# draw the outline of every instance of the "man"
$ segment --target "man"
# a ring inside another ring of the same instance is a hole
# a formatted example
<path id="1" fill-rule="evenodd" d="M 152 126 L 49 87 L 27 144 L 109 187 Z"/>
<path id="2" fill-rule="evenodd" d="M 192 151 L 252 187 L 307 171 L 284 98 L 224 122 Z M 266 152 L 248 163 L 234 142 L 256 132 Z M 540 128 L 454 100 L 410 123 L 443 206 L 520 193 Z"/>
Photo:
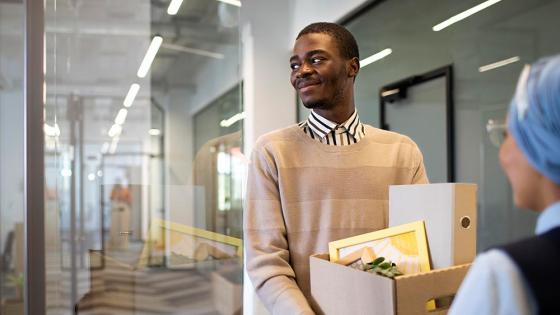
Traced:
<path id="1" fill-rule="evenodd" d="M 539 314 L 560 314 L 560 292 L 557 287 L 560 277 L 557 269 L 560 264 L 560 55 L 550 58 L 540 60 L 531 66 L 526 67 L 519 80 L 515 97 L 511 103 L 508 119 L 508 131 L 505 142 L 501 146 L 499 155 L 501 164 L 512 187 L 514 202 L 519 207 L 539 212 L 536 230 L 537 236 L 492 250 L 478 256 L 465 279 L 451 308 L 450 314 L 490 314 L 494 315 Z"/>
<path id="2" fill-rule="evenodd" d="M 407 137 L 362 124 L 355 109 L 353 86 L 360 67 L 357 43 L 351 33 L 341 26 L 330 23 L 315 23 L 304 28 L 297 37 L 290 60 L 291 82 L 306 107 L 312 109 L 309 118 L 300 124 L 266 134 L 258 139 L 253 151 L 249 172 L 244 223 L 247 260 L 247 270 L 259 297 L 273 314 L 314 314 L 310 302 L 309 255 L 327 252 L 328 242 L 385 228 L 388 221 L 388 186 L 394 184 L 428 183 L 421 154 L 416 144 Z"/>

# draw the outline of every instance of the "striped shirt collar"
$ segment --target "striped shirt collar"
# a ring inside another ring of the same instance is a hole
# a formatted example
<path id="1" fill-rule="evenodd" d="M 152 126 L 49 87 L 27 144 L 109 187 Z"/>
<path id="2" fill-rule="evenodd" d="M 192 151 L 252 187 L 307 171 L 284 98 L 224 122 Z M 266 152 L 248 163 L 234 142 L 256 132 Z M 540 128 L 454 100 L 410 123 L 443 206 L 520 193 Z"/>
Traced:
<path id="1" fill-rule="evenodd" d="M 325 118 L 316 113 L 312 110 L 309 115 L 307 120 L 307 124 L 312 131 L 321 138 L 325 138 L 329 133 L 334 132 L 336 133 L 337 127 L 341 128 L 343 131 L 347 131 L 353 138 L 358 138 L 357 133 L 362 130 L 362 124 L 360 120 L 356 110 L 354 112 L 350 117 L 350 118 L 340 125 Z"/>

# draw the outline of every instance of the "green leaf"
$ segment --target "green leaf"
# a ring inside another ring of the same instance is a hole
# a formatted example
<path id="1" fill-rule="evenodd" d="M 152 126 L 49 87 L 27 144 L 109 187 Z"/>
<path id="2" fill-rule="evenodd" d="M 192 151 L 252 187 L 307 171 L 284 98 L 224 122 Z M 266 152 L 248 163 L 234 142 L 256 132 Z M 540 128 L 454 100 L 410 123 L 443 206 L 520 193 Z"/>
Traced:
<path id="1" fill-rule="evenodd" d="M 380 263 L 379 268 L 386 270 L 384 269 L 389 269 L 391 266 L 391 264 L 387 262 L 385 262 L 381 264 Z"/>
<path id="2" fill-rule="evenodd" d="M 372 263 L 374 265 L 378 265 L 384 261 L 386 259 L 383 257 L 379 257 L 375 259 Z"/>
<path id="3" fill-rule="evenodd" d="M 404 274 L 400 271 L 399 271 L 395 263 L 388 260 L 386 261 L 384 257 L 379 257 L 372 262 L 364 265 L 363 270 L 367 272 L 373 273 L 390 278 L 393 278 Z"/>

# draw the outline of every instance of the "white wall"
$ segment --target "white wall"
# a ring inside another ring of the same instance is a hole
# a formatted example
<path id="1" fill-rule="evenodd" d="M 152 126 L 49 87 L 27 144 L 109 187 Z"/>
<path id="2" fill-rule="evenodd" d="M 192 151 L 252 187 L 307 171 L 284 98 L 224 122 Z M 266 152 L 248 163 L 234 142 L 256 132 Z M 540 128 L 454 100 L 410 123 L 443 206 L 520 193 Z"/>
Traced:
<path id="1" fill-rule="evenodd" d="M 336 22 L 349 14 L 353 12 L 361 6 L 370 1 L 366 0 L 299 0 L 300 1 L 295 0 L 293 10 L 292 37 L 295 37 L 300 30 L 307 25 L 314 22 Z"/>
<path id="2" fill-rule="evenodd" d="M 246 148 L 245 152 L 249 152 L 252 145 L 259 136 L 270 131 L 287 126 L 295 122 L 296 117 L 295 102 L 295 94 L 289 82 L 289 69 L 288 64 L 292 43 L 292 37 L 290 33 L 292 17 L 292 1 L 253 0 L 244 2 L 242 10 L 243 74 L 245 84 L 244 99 L 244 104 L 247 115 L 244 133 Z"/>
<path id="3" fill-rule="evenodd" d="M 292 18 L 291 1 L 259 0 L 243 1 L 242 16 L 242 31 L 244 94 L 244 106 L 246 114 L 244 129 L 245 154 L 249 154 L 256 139 L 264 133 L 293 124 L 296 120 L 295 99 L 295 94 L 289 82 L 289 70 L 288 63 L 292 42 L 290 31 Z M 256 296 L 250 281 L 245 272 L 244 281 L 244 314 L 268 314 Z"/>

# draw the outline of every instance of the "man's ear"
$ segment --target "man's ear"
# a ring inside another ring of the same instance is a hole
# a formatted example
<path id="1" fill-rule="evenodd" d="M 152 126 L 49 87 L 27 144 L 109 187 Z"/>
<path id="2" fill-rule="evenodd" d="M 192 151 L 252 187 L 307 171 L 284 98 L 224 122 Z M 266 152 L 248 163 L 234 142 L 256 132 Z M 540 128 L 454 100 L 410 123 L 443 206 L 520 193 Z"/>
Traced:
<path id="1" fill-rule="evenodd" d="M 356 77 L 359 71 L 360 67 L 360 63 L 358 58 L 356 57 L 354 57 L 348 61 L 348 75 L 351 77 Z"/>

